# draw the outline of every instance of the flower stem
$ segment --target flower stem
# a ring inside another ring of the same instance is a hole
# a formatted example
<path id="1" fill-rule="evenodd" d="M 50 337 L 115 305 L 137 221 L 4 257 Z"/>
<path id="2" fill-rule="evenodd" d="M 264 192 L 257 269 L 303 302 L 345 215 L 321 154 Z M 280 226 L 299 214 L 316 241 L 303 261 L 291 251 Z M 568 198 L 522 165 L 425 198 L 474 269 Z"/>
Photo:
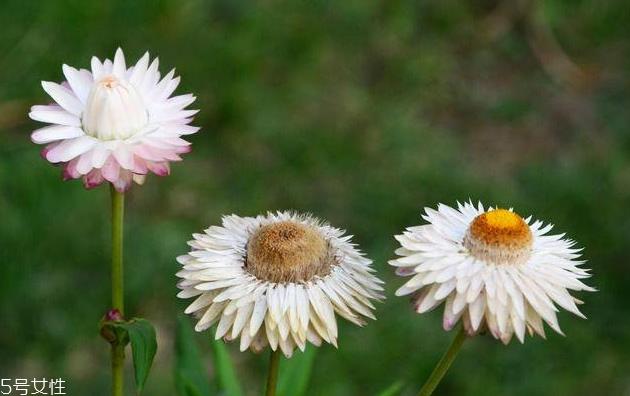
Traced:
<path id="1" fill-rule="evenodd" d="M 275 396 L 276 392 L 278 375 L 279 364 L 281 352 L 279 348 L 275 351 L 271 351 L 269 363 L 266 392 L 265 395 L 268 396 Z"/>
<path id="2" fill-rule="evenodd" d="M 444 376 L 455 359 L 466 337 L 466 333 L 463 326 L 461 326 L 457 334 L 451 343 L 451 344 L 436 366 L 428 379 L 422 387 L 418 395 L 419 396 L 430 396 L 434 391 Z"/>
<path id="3" fill-rule="evenodd" d="M 121 315 L 124 315 L 124 294 L 123 271 L 123 228 L 124 206 L 124 194 L 119 192 L 111 185 L 112 225 L 112 250 L 111 273 L 112 301 L 112 308 L 120 311 Z M 111 348 L 112 386 L 112 396 L 123 396 L 124 374 L 124 345 L 120 343 L 114 343 Z"/>

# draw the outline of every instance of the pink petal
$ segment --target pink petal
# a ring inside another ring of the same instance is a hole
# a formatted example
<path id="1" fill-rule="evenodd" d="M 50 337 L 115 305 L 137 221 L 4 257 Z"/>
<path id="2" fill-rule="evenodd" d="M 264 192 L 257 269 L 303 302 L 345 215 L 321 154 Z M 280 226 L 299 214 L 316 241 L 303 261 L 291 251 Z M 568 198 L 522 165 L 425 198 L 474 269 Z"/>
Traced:
<path id="1" fill-rule="evenodd" d="M 43 148 L 40 152 L 40 156 L 45 160 L 47 160 L 46 155 L 47 157 L 48 152 L 60 144 L 62 142 L 56 142 L 49 144 Z"/>
<path id="2" fill-rule="evenodd" d="M 172 149 L 168 149 L 150 148 L 152 153 L 159 157 L 159 161 L 167 160 L 172 161 L 177 161 L 181 160 L 181 156 L 180 158 Z"/>
<path id="3" fill-rule="evenodd" d="M 73 160 L 64 165 L 64 170 L 62 176 L 64 181 L 66 180 L 75 179 L 81 177 L 81 174 L 77 171 L 76 166 L 78 162 L 78 158 Z"/>
<path id="4" fill-rule="evenodd" d="M 107 180 L 113 184 L 119 177 L 120 172 L 120 168 L 118 164 L 113 157 L 109 157 L 103 166 L 101 170 L 102 176 Z"/>
<path id="5" fill-rule="evenodd" d="M 167 176 L 170 172 L 170 167 L 168 163 L 166 162 L 162 162 L 158 163 L 154 162 L 149 162 L 148 160 L 147 165 L 148 169 L 158 176 Z"/>
<path id="6" fill-rule="evenodd" d="M 99 169 L 95 169 L 90 172 L 90 173 L 83 177 L 84 186 L 88 189 L 94 188 L 95 187 L 103 183 L 104 179 L 103 179 L 101 171 Z"/>
<path id="7" fill-rule="evenodd" d="M 187 146 L 183 147 L 179 147 L 175 149 L 175 152 L 178 154 L 184 154 L 188 153 L 192 151 L 192 147 L 190 146 Z"/>
<path id="8" fill-rule="evenodd" d="M 160 154 L 153 151 L 155 150 L 145 145 L 139 145 L 134 147 L 134 153 L 138 156 L 146 160 L 153 161 L 160 161 L 163 159 L 161 155 L 158 155 Z"/>
<path id="9" fill-rule="evenodd" d="M 120 177 L 116 180 L 112 182 L 112 183 L 117 191 L 122 193 L 127 191 L 131 186 L 133 181 L 133 176 L 132 172 L 126 170 L 122 170 L 120 173 Z"/>
<path id="10" fill-rule="evenodd" d="M 145 160 L 137 156 L 134 156 L 134 164 L 133 172 L 136 174 L 145 174 L 149 171 L 148 170 L 147 164 Z"/>

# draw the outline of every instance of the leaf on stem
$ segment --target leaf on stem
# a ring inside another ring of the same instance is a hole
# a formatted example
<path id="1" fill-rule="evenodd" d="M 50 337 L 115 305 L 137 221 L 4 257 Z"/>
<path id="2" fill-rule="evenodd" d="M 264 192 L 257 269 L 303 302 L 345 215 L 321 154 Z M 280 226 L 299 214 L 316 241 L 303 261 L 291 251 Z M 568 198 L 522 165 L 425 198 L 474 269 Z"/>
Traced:
<path id="1" fill-rule="evenodd" d="M 124 329 L 127 333 L 131 346 L 137 393 L 141 393 L 150 371 L 157 348 L 156 332 L 153 326 L 149 321 L 139 318 L 135 318 L 127 322 L 115 322 L 115 327 Z"/>

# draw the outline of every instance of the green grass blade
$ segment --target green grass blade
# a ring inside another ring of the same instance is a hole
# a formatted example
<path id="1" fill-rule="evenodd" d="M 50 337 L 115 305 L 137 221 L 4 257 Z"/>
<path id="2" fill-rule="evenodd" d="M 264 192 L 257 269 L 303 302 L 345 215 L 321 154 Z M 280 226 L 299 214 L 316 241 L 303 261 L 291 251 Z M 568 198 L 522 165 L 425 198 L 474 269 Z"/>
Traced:
<path id="1" fill-rule="evenodd" d="M 277 392 L 279 396 L 303 396 L 307 389 L 311 374 L 313 365 L 317 350 L 315 347 L 307 347 L 303 353 L 297 352 L 289 359 L 282 359 L 280 365 L 279 382 Z"/>
<path id="2" fill-rule="evenodd" d="M 177 392 L 179 396 L 206 396 L 211 394 L 211 389 L 207 370 L 204 365 L 202 356 L 195 341 L 194 333 L 188 320 L 183 316 L 179 316 L 178 319 L 175 343 L 175 381 Z"/>
<path id="3" fill-rule="evenodd" d="M 402 390 L 404 386 L 404 382 L 403 382 L 399 380 L 395 382 L 391 385 L 379 393 L 378 396 L 395 396 L 399 395 Z"/>
<path id="4" fill-rule="evenodd" d="M 223 395 L 230 396 L 242 396 L 243 394 L 240 385 L 238 381 L 233 363 L 226 346 L 222 340 L 212 340 L 212 346 L 214 361 L 216 375 L 215 380 L 217 384 L 217 387 Z"/>

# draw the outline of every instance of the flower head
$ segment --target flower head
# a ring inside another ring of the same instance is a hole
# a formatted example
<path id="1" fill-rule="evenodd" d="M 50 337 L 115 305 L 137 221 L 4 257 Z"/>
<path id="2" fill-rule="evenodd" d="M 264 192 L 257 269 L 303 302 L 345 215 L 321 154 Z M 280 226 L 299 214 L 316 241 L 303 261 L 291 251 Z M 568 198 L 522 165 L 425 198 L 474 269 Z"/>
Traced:
<path id="1" fill-rule="evenodd" d="M 373 318 L 371 299 L 381 300 L 381 281 L 372 274 L 371 261 L 359 252 L 344 233 L 309 216 L 283 212 L 254 217 L 241 217 L 234 215 L 223 217 L 222 226 L 209 227 L 203 234 L 195 234 L 189 244 L 194 250 L 177 259 L 184 267 L 177 275 L 181 280 L 178 286 L 182 291 L 177 295 L 181 298 L 197 297 L 184 312 L 194 314 L 198 319 L 195 330 L 202 331 L 217 323 L 216 338 L 231 340 L 240 337 L 240 349 L 259 351 L 268 345 L 275 351 L 279 346 L 286 356 L 291 356 L 295 347 L 304 350 L 307 341 L 318 346 L 323 340 L 336 346 L 338 333 L 335 313 L 360 326 L 365 323 L 362 317 Z"/>
<path id="2" fill-rule="evenodd" d="M 160 80 L 157 58 L 149 64 L 149 53 L 145 54 L 134 66 L 127 68 L 122 49 L 117 49 L 113 62 L 107 59 L 103 62 L 93 56 L 91 63 L 91 70 L 77 69 L 63 64 L 63 72 L 66 80 L 59 84 L 51 82 L 42 82 L 43 88 L 55 102 L 54 104 L 32 106 L 29 116 L 34 120 L 52 124 L 32 132 L 31 139 L 38 144 L 47 144 L 41 155 L 53 164 L 62 164 L 64 179 L 82 178 L 87 189 L 94 187 L 105 181 L 112 183 L 119 191 L 126 191 L 134 181 L 141 184 L 149 171 L 163 177 L 170 172 L 169 162 L 181 160 L 180 154 L 190 152 L 190 144 L 180 136 L 195 133 L 199 128 L 188 125 L 197 111 L 185 109 L 196 99 L 190 94 L 170 97 L 180 82 L 173 70 Z"/>
<path id="3" fill-rule="evenodd" d="M 577 307 L 581 302 L 569 294 L 569 290 L 594 290 L 579 280 L 590 276 L 587 270 L 578 267 L 584 262 L 578 260 L 581 250 L 574 247 L 576 243 L 559 235 L 547 235 L 553 226 L 523 218 L 511 210 L 490 208 L 486 211 L 481 203 L 476 207 L 468 202 L 455 208 L 440 204 L 437 211 L 426 207 L 424 218 L 428 224 L 408 228 L 402 235 L 395 236 L 402 246 L 395 251 L 400 257 L 390 261 L 399 276 L 412 276 L 395 294 L 399 296 L 413 294 L 414 307 L 418 313 L 428 312 L 444 302 L 443 328 L 451 330 L 461 318 L 466 331 L 471 335 L 486 327 L 495 338 L 507 344 L 515 333 L 520 342 L 524 342 L 525 331 L 545 337 L 543 322 L 562 335 L 556 316 L 557 305 L 579 316 L 584 317 Z"/>

